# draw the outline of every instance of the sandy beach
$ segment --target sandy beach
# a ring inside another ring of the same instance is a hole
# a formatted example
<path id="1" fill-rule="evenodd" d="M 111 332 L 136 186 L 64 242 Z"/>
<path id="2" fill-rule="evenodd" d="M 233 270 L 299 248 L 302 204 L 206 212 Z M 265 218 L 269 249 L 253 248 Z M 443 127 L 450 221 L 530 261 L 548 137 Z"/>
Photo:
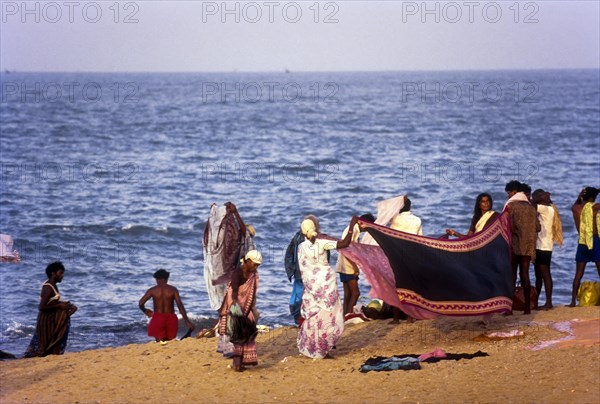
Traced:
<path id="1" fill-rule="evenodd" d="M 86 403 L 290 402 L 492 402 L 597 403 L 600 396 L 600 325 L 600 307 L 569 308 L 559 307 L 549 311 L 536 311 L 530 315 L 494 316 L 485 323 L 482 318 L 445 318 L 392 325 L 386 320 L 348 324 L 332 360 L 313 360 L 299 355 L 295 344 L 296 328 L 284 327 L 258 336 L 259 366 L 239 374 L 229 368 L 230 362 L 215 352 L 216 340 L 190 338 L 163 346 L 151 343 L 75 353 L 43 358 L 1 361 L 0 402 L 5 403 Z M 437 348 L 452 353 L 486 352 L 490 356 L 456 361 L 450 360 L 421 364 L 422 369 L 363 373 L 358 370 L 369 357 L 427 353 Z M 523 332 L 521 337 L 497 339 L 480 337 L 495 332 L 508 332 L 515 330 Z M 562 324 L 562 331 L 554 329 Z"/>

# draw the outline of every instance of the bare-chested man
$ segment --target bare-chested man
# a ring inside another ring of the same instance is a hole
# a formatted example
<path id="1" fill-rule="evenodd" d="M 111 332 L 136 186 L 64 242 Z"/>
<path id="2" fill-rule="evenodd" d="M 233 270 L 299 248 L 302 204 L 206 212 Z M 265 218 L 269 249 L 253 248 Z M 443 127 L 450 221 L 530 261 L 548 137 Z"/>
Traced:
<path id="1" fill-rule="evenodd" d="M 164 342 L 176 338 L 178 326 L 178 320 L 174 310 L 174 302 L 175 302 L 188 328 L 193 331 L 194 326 L 188 318 L 177 288 L 167 284 L 170 273 L 164 269 L 160 269 L 152 275 L 156 280 L 157 285 L 149 289 L 139 301 L 139 307 L 147 316 L 151 318 L 148 330 L 148 336 L 155 337 L 156 341 Z M 153 299 L 154 312 L 143 305 L 151 298 Z"/>

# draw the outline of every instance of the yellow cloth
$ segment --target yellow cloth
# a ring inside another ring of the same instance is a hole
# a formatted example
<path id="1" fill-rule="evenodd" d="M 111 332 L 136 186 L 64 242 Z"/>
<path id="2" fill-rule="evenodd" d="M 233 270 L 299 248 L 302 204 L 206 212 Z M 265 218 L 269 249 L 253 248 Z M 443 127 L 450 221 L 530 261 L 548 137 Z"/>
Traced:
<path id="1" fill-rule="evenodd" d="M 562 247 L 563 243 L 562 222 L 557 207 L 553 204 L 551 205 L 554 210 L 553 224 L 552 225 L 553 240 L 555 243 Z"/>
<path id="2" fill-rule="evenodd" d="M 495 213 L 493 210 L 489 210 L 483 214 L 476 224 L 475 229 L 475 233 L 482 231 L 489 218 Z"/>
<path id="3" fill-rule="evenodd" d="M 592 211 L 593 202 L 587 202 L 584 206 L 581 213 L 580 227 L 579 240 L 579 244 L 584 244 L 591 250 L 593 247 L 593 236 L 594 232 L 593 223 L 593 209 Z M 597 227 L 600 227 L 600 214 L 597 214 Z"/>
<path id="4" fill-rule="evenodd" d="M 317 233 L 315 225 L 313 221 L 309 219 L 305 219 L 301 224 L 301 231 L 303 235 L 310 239 L 315 236 L 317 235 Z"/>
<path id="5" fill-rule="evenodd" d="M 600 297 L 600 282 L 588 281 L 584 281 L 581 285 L 579 289 L 578 294 L 579 306 L 596 306 Z"/>

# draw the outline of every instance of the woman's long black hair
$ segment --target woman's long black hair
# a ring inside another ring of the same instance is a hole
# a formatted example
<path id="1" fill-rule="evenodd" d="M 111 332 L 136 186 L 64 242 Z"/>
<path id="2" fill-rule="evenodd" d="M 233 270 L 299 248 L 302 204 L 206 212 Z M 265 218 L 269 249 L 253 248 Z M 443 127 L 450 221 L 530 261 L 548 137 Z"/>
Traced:
<path id="1" fill-rule="evenodd" d="M 483 214 L 480 207 L 481 200 L 485 197 L 488 197 L 490 201 L 490 210 L 494 209 L 493 208 L 493 199 L 491 195 L 487 193 L 484 192 L 479 194 L 476 199 L 473 213 L 473 217 L 471 222 L 471 226 L 474 228 L 477 223 L 482 216 Z"/>

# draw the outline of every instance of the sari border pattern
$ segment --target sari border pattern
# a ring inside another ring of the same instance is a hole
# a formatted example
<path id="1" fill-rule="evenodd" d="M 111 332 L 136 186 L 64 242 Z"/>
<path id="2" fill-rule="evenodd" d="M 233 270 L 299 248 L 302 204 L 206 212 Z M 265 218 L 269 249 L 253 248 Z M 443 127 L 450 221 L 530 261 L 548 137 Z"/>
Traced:
<path id="1" fill-rule="evenodd" d="M 455 301 L 431 301 L 424 298 L 416 292 L 405 289 L 397 288 L 397 294 L 402 304 L 406 304 L 417 307 L 417 308 L 444 315 L 462 315 L 466 316 L 473 315 L 479 315 L 506 312 L 511 312 L 512 308 L 512 299 L 502 296 L 496 297 L 482 301 L 477 302 Z"/>
<path id="2" fill-rule="evenodd" d="M 494 222 L 483 231 L 476 233 L 472 236 L 453 240 L 441 239 L 415 235 L 395 230 L 359 219 L 361 228 L 370 228 L 393 238 L 404 240 L 436 249 L 452 252 L 467 252 L 476 250 L 485 246 L 491 242 L 500 234 L 509 245 L 510 243 L 510 230 L 508 214 L 502 213 Z"/>

